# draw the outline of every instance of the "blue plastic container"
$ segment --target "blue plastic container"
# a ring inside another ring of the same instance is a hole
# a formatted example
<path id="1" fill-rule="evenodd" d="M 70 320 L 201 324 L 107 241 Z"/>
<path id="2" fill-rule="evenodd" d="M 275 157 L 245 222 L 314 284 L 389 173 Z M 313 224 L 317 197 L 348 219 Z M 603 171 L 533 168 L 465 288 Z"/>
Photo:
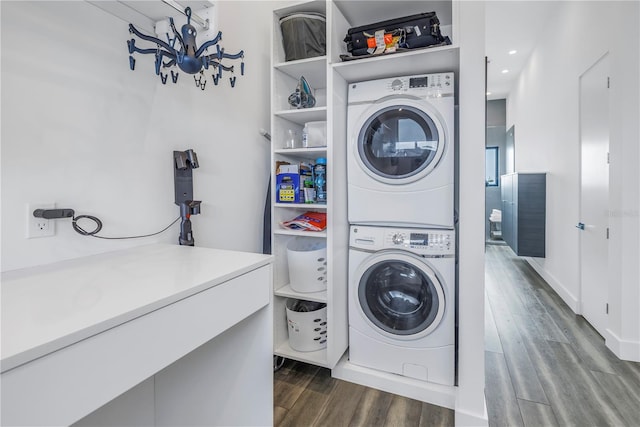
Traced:
<path id="1" fill-rule="evenodd" d="M 314 169 L 314 181 L 316 193 L 316 203 L 327 203 L 326 180 L 326 158 L 322 157 L 316 159 L 316 163 Z"/>

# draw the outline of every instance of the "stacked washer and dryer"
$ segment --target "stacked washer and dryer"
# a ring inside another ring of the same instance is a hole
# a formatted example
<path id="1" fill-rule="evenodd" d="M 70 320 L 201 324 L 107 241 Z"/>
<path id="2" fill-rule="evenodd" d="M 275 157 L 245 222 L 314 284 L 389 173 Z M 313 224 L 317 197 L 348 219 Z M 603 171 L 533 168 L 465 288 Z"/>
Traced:
<path id="1" fill-rule="evenodd" d="M 439 384 L 453 385 L 455 374 L 455 294 L 454 147 L 454 73 L 440 73 L 392 78 L 350 84 L 349 88 L 347 125 L 348 213 L 350 228 L 349 275 L 349 358 L 353 364 Z"/>

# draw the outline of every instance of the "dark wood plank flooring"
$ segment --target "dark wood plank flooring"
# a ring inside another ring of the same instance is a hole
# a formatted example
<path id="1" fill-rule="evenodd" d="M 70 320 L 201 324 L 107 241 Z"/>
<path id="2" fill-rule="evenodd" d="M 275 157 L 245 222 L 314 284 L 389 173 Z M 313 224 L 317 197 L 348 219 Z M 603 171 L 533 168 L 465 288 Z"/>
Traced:
<path id="1" fill-rule="evenodd" d="M 486 398 L 490 426 L 640 426 L 640 363 L 620 361 L 604 344 L 602 337 L 580 316 L 575 315 L 561 299 L 525 261 L 515 256 L 507 246 L 487 244 L 486 259 L 485 348 Z M 274 425 L 279 426 L 454 426 L 454 414 L 451 410 L 332 378 L 328 369 L 289 360 L 275 373 L 274 404 Z"/>
<path id="2" fill-rule="evenodd" d="M 329 427 L 352 426 L 387 426 L 391 427 L 412 426 L 420 427 L 443 426 L 452 426 L 454 422 L 454 414 L 451 410 L 426 403 L 344 381 L 331 378 L 330 370 L 298 362 L 287 360 L 282 368 L 275 373 L 274 404 L 274 426 L 308 427 L 315 426 Z"/>
<path id="3" fill-rule="evenodd" d="M 640 363 L 620 361 L 606 346 L 603 339 L 583 317 L 575 314 L 524 259 L 516 257 L 507 246 L 488 245 L 486 253 L 486 291 L 488 304 L 485 309 L 487 330 L 485 338 L 486 397 L 490 426 L 640 426 Z"/>

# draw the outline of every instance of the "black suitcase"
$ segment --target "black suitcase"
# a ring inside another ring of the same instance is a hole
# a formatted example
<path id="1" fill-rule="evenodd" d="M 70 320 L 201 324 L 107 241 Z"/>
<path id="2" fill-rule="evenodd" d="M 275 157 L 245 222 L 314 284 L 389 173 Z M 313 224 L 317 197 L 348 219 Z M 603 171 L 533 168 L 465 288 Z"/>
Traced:
<path id="1" fill-rule="evenodd" d="M 354 56 L 360 56 L 372 54 L 376 51 L 375 33 L 384 30 L 385 42 L 395 38 L 395 46 L 399 49 L 412 49 L 426 47 L 438 44 L 451 44 L 449 37 L 443 37 L 440 30 L 440 22 L 435 12 L 427 12 L 388 20 L 349 29 L 344 41 L 347 45 L 347 51 Z"/>

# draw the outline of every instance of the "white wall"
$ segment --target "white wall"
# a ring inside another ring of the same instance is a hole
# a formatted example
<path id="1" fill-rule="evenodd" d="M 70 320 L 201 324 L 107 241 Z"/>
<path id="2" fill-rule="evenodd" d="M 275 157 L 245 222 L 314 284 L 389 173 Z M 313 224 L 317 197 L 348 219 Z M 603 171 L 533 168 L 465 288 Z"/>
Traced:
<path id="1" fill-rule="evenodd" d="M 547 26 L 549 36 L 542 36 L 527 65 L 517 81 L 508 100 L 507 126 L 516 125 L 516 172 L 547 171 L 547 257 L 532 262 L 573 310 L 579 313 L 580 286 L 579 279 L 579 235 L 575 225 L 579 220 L 580 167 L 579 146 L 579 76 L 608 51 L 611 59 L 610 120 L 610 224 L 611 234 L 609 250 L 609 335 L 606 343 L 619 357 L 640 361 L 640 274 L 637 267 L 640 257 L 639 236 L 640 176 L 638 171 L 640 131 L 638 122 L 640 90 L 639 81 L 639 2 L 605 2 L 578 1 L 574 2 L 558 2 L 558 9 Z"/>
<path id="2" fill-rule="evenodd" d="M 484 188 L 485 128 L 485 78 L 484 74 L 485 60 L 485 3 L 478 1 L 463 1 L 458 3 L 459 11 L 460 74 L 459 81 L 459 172 L 458 277 L 458 386 L 455 422 L 456 426 L 474 426 L 487 425 L 487 415 L 484 394 L 485 377 L 484 368 L 484 259 L 484 211 L 485 195 Z"/>
<path id="3" fill-rule="evenodd" d="M 77 214 L 92 214 L 104 221 L 103 236 L 144 234 L 160 230 L 180 215 L 174 202 L 172 150 L 195 149 L 201 166 L 194 170 L 194 197 L 202 202 L 202 214 L 192 218 L 196 245 L 257 252 L 262 251 L 262 219 L 269 174 L 269 144 L 259 133 L 260 127 L 269 130 L 269 41 L 272 1 L 218 2 L 222 46 L 229 52 L 245 51 L 245 76 L 237 75 L 236 87 L 232 89 L 227 78 L 216 87 L 210 79 L 204 92 L 195 87 L 192 76 L 180 72 L 178 84 L 162 85 L 153 68 L 153 55 L 137 55 L 136 71 L 130 71 L 126 41 L 130 36 L 127 23 L 85 2 L 1 2 L 2 51 L 2 271 L 21 268 L 158 241 L 176 243 L 179 229 L 177 224 L 160 236 L 136 240 L 108 241 L 81 236 L 73 231 L 69 220 L 56 220 L 56 237 L 25 240 L 27 202 L 55 202 L 57 207 L 74 208 Z"/>

